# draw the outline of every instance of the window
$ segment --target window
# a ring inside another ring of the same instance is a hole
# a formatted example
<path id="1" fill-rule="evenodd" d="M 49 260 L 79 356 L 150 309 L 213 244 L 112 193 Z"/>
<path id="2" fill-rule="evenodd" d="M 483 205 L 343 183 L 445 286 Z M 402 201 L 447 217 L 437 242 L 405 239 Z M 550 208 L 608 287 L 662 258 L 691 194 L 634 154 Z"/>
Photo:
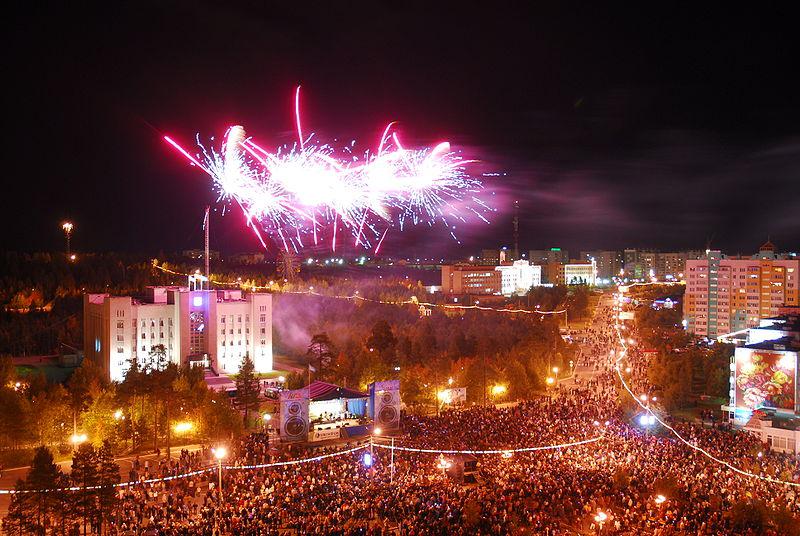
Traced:
<path id="1" fill-rule="evenodd" d="M 237 320 L 240 324 L 242 321 L 242 316 L 240 315 L 239 314 Z"/>
<path id="2" fill-rule="evenodd" d="M 265 334 L 266 333 L 266 329 L 262 327 L 261 330 L 261 334 Z"/>
<path id="3" fill-rule="evenodd" d="M 163 327 L 164 326 L 164 322 L 163 319 L 160 319 L 159 322 L 159 327 Z"/>
<path id="4" fill-rule="evenodd" d="M 117 328 L 120 329 L 124 329 L 124 321 L 118 321 L 117 324 Z"/>
<path id="5" fill-rule="evenodd" d="M 117 347 L 117 353 L 122 353 L 124 352 L 124 348 L 122 347 Z"/>
<path id="6" fill-rule="evenodd" d="M 146 339 L 146 334 L 144 333 L 141 334 L 141 339 L 144 339 L 142 340 Z"/>
<path id="7" fill-rule="evenodd" d="M 223 325 L 226 321 L 226 317 L 224 315 L 222 316 L 221 317 L 221 323 L 223 323 Z"/>
<path id="8" fill-rule="evenodd" d="M 265 323 L 266 321 L 266 316 L 265 314 L 261 314 L 260 317 L 260 321 L 261 323 Z"/>

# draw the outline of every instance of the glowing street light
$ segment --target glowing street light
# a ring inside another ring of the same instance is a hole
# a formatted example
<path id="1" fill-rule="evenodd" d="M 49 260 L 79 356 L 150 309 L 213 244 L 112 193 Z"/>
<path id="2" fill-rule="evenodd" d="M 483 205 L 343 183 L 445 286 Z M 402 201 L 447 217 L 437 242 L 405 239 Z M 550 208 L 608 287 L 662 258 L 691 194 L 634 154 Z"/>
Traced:
<path id="1" fill-rule="evenodd" d="M 62 224 L 62 228 L 64 232 L 66 239 L 66 254 L 69 259 L 71 251 L 70 245 L 70 241 L 72 232 L 74 227 L 73 223 L 67 221 Z"/>
<path id="2" fill-rule="evenodd" d="M 552 377 L 547 377 L 546 380 L 547 385 L 552 385 L 555 383 L 555 379 Z"/>
<path id="3" fill-rule="evenodd" d="M 608 520 L 608 516 L 606 513 L 602 511 L 598 511 L 598 512 L 594 517 L 594 521 L 599 524 L 599 528 L 601 532 L 602 531 L 604 523 Z"/>
<path id="4" fill-rule="evenodd" d="M 77 434 L 77 433 L 72 435 L 70 439 L 71 441 L 76 447 L 81 444 L 87 441 L 89 439 L 88 438 L 87 434 L 83 433 Z"/>
<path id="5" fill-rule="evenodd" d="M 222 480 L 222 459 L 227 456 L 227 450 L 223 445 L 211 450 L 218 463 L 218 482 L 220 497 L 220 502 L 222 502 L 223 495 Z"/>
<path id="6" fill-rule="evenodd" d="M 503 385 L 493 385 L 491 389 L 491 394 L 494 396 L 498 396 L 503 394 L 507 391 L 507 387 Z"/>
<path id="7" fill-rule="evenodd" d="M 559 367 L 555 366 L 552 368 L 552 372 L 557 375 L 559 372 Z"/>
<path id="8" fill-rule="evenodd" d="M 113 415 L 114 419 L 118 421 L 120 420 L 124 420 L 124 414 L 122 410 L 120 409 L 119 409 L 115 411 Z"/>
<path id="9" fill-rule="evenodd" d="M 447 469 L 448 469 L 452 466 L 452 462 L 448 460 L 445 459 L 443 454 L 440 454 L 436 467 L 442 470 L 442 475 L 444 476 Z"/>
<path id="10" fill-rule="evenodd" d="M 173 428 L 176 433 L 184 433 L 192 430 L 194 426 L 192 422 L 188 421 L 183 422 L 179 422 L 174 425 Z"/>
<path id="11" fill-rule="evenodd" d="M 655 497 L 654 502 L 657 503 L 655 504 L 660 506 L 662 504 L 667 500 L 665 496 L 661 494 L 659 494 Z"/>

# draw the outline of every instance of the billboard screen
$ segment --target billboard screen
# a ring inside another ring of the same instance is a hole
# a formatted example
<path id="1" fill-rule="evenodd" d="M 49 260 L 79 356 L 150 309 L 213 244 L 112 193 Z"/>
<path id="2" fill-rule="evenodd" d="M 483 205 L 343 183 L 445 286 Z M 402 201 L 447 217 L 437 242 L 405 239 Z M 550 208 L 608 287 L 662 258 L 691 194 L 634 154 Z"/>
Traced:
<path id="1" fill-rule="evenodd" d="M 736 383 L 735 398 L 737 407 L 750 409 L 769 408 L 793 410 L 795 406 L 796 374 L 796 358 L 794 352 L 769 352 L 742 348 L 738 348 L 735 353 L 736 369 Z"/>

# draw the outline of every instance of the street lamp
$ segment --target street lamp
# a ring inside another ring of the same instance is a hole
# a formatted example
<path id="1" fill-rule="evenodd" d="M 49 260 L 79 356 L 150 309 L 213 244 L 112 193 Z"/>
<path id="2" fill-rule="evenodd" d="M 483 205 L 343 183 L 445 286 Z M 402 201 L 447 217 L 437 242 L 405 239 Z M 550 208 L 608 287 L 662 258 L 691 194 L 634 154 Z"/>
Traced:
<path id="1" fill-rule="evenodd" d="M 76 447 L 80 444 L 85 442 L 88 440 L 88 436 L 84 433 L 78 434 L 77 433 L 72 435 L 70 439 L 71 441 L 75 446 Z"/>
<path id="2" fill-rule="evenodd" d="M 67 221 L 62 224 L 62 228 L 65 234 L 66 240 L 66 250 L 67 256 L 69 259 L 71 253 L 70 249 L 70 240 L 72 232 L 74 227 L 73 223 Z"/>
<path id="3" fill-rule="evenodd" d="M 122 410 L 120 409 L 119 409 L 115 411 L 113 415 L 114 419 L 118 421 L 120 420 L 124 420 L 124 414 Z"/>
<path id="4" fill-rule="evenodd" d="M 173 428 L 176 433 L 182 433 L 187 432 L 193 429 L 193 423 L 188 421 L 183 422 L 179 422 L 175 424 Z"/>
<path id="5" fill-rule="evenodd" d="M 211 450 L 218 462 L 218 482 L 220 498 L 220 504 L 223 498 L 222 477 L 222 459 L 227 456 L 227 451 L 226 447 L 221 446 Z"/>
<path id="6" fill-rule="evenodd" d="M 599 524 L 599 531 L 603 532 L 602 531 L 603 527 L 604 524 L 608 518 L 607 514 L 602 511 L 598 511 L 597 515 L 594 516 L 594 520 Z"/>
<path id="7" fill-rule="evenodd" d="M 437 468 L 442 470 L 443 478 L 445 475 L 446 470 L 450 468 L 452 466 L 452 462 L 449 462 L 451 461 L 445 459 L 443 454 L 440 454 L 440 456 L 438 462 L 436 466 Z"/>

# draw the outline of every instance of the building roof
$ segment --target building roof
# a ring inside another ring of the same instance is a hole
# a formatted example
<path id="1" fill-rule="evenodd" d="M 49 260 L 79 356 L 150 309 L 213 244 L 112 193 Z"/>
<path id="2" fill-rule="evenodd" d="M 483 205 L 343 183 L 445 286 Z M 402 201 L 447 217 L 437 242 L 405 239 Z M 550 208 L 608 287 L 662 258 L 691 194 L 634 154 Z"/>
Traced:
<path id="1" fill-rule="evenodd" d="M 772 340 L 766 340 L 758 343 L 745 345 L 745 348 L 761 350 L 787 351 L 800 351 L 800 347 L 792 336 L 786 336 Z"/>
<path id="2" fill-rule="evenodd" d="M 763 251 L 767 250 L 772 251 L 776 251 L 776 248 L 774 244 L 768 239 L 764 244 L 760 246 L 759 251 Z"/>
<path id="3" fill-rule="evenodd" d="M 367 398 L 369 395 L 365 393 L 317 380 L 309 384 L 309 392 L 311 401 L 323 401 L 341 398 L 353 399 L 354 398 Z"/>

